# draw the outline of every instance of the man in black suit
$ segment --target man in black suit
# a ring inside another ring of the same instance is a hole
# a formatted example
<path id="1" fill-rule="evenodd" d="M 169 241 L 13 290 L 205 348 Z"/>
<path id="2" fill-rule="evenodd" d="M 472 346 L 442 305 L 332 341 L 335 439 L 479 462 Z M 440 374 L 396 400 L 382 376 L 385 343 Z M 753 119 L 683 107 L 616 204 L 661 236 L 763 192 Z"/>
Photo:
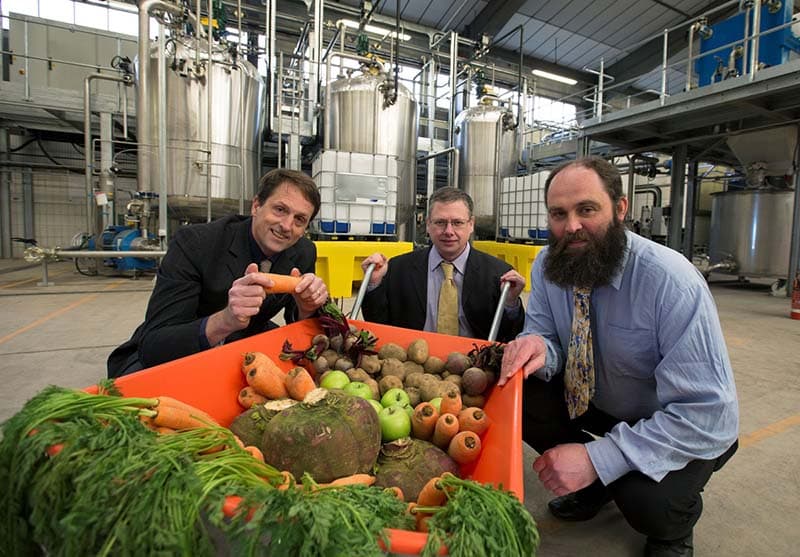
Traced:
<path id="1" fill-rule="evenodd" d="M 453 275 L 458 295 L 458 335 L 474 338 L 488 338 L 492 321 L 500 299 L 502 282 L 510 282 L 510 287 L 496 340 L 504 342 L 514 339 L 523 328 L 524 314 L 519 296 L 525 285 L 525 279 L 508 264 L 471 246 L 468 241 L 474 229 L 473 202 L 467 193 L 454 187 L 444 187 L 434 192 L 429 201 L 427 231 L 434 245 L 395 257 L 388 261 L 380 252 L 371 255 L 360 264 L 365 271 L 371 263 L 375 264 L 362 308 L 365 320 L 407 328 L 437 332 L 439 317 L 439 294 L 442 283 L 446 281 L 444 270 L 448 263 L 454 267 Z"/>
<path id="2" fill-rule="evenodd" d="M 310 317 L 327 301 L 328 291 L 322 279 L 315 275 L 316 246 L 304 236 L 308 226 L 319 210 L 321 201 L 317 186 L 307 175 L 293 170 L 275 169 L 262 177 L 259 191 L 252 202 L 250 216 L 233 215 L 205 224 L 190 226 L 177 231 L 159 268 L 156 284 L 148 305 L 145 320 L 136 330 L 131 339 L 113 351 L 107 361 L 108 377 L 116 377 L 204 350 L 222 343 L 235 341 L 278 326 L 270 320 L 282 310 L 287 323 Z M 302 277 L 291 294 L 266 294 L 264 289 L 274 286 L 274 282 L 259 270 Z"/>

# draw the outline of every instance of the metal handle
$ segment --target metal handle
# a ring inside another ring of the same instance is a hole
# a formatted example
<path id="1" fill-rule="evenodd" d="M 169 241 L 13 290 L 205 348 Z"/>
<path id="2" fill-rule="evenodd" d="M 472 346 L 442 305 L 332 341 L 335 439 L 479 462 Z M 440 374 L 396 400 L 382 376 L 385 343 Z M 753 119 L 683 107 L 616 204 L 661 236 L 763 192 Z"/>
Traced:
<path id="1" fill-rule="evenodd" d="M 493 319 L 488 338 L 489 342 L 494 342 L 496 338 L 499 328 L 505 303 L 511 284 L 510 282 L 505 282 L 502 287 L 500 298 Z"/>
<path id="2" fill-rule="evenodd" d="M 366 294 L 370 279 L 375 267 L 375 263 L 370 263 L 370 264 L 364 273 L 364 278 L 362 282 L 354 304 L 349 317 L 352 318 L 357 318 L 358 312 L 359 312 L 364 298 Z"/>

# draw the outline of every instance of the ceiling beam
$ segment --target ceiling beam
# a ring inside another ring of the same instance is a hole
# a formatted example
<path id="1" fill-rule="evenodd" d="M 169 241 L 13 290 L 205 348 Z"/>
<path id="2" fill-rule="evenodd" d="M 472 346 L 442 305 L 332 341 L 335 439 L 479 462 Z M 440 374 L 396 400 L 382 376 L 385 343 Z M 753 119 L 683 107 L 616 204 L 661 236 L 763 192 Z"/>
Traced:
<path id="1" fill-rule="evenodd" d="M 526 0 L 496 0 L 488 2 L 484 8 L 473 20 L 466 28 L 466 36 L 474 40 L 478 40 L 481 35 L 485 34 L 493 37 L 497 36 L 507 23 L 519 10 L 526 2 Z"/>

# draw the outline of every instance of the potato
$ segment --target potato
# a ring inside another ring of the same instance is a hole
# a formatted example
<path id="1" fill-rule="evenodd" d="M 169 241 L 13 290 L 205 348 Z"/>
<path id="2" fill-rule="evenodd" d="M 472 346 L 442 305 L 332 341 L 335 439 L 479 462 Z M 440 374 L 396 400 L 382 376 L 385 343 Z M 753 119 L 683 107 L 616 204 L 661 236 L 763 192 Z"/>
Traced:
<path id="1" fill-rule="evenodd" d="M 392 376 L 397 376 L 401 382 L 405 379 L 406 373 L 406 369 L 401 361 L 394 358 L 388 358 L 383 361 L 381 368 L 381 377 Z"/>
<path id="2" fill-rule="evenodd" d="M 398 344 L 389 342 L 381 347 L 378 354 L 379 358 L 385 360 L 391 358 L 397 359 L 401 362 L 408 360 L 406 350 Z"/>
<path id="3" fill-rule="evenodd" d="M 462 402 L 463 406 L 468 407 L 473 407 L 484 408 L 486 401 L 486 396 L 482 394 L 476 395 L 462 394 Z"/>
<path id="4" fill-rule="evenodd" d="M 336 361 L 334 365 L 334 369 L 340 370 L 342 371 L 346 371 L 353 368 L 354 366 L 353 362 L 349 358 L 345 357 L 339 357 Z"/>
<path id="5" fill-rule="evenodd" d="M 378 383 L 381 397 L 387 391 L 392 388 L 403 388 L 402 380 L 398 377 L 393 375 L 388 375 L 379 380 Z"/>
<path id="6" fill-rule="evenodd" d="M 408 394 L 409 398 L 409 403 L 412 408 L 416 407 L 421 401 L 421 394 L 419 388 L 406 386 L 404 389 L 407 394 Z"/>
<path id="7" fill-rule="evenodd" d="M 443 381 L 437 379 L 433 380 L 427 380 L 422 383 L 419 388 L 421 400 L 427 402 L 436 397 L 442 396 L 443 386 L 442 387 Z M 452 386 L 452 384 L 448 384 L 447 386 Z"/>
<path id="8" fill-rule="evenodd" d="M 381 369 L 381 363 L 377 355 L 364 355 L 361 359 L 361 366 L 367 373 L 371 375 L 375 375 L 379 373 Z"/>
<path id="9" fill-rule="evenodd" d="M 427 341 L 424 339 L 415 339 L 409 346 L 407 350 L 407 355 L 408 359 L 419 364 L 423 364 L 428 359 L 429 353 L 429 349 Z"/>
<path id="10" fill-rule="evenodd" d="M 447 377 L 443 379 L 444 382 L 448 382 L 453 384 L 460 389 L 458 390 L 462 392 L 462 376 L 457 375 L 453 374 L 451 374 Z"/>
<path id="11" fill-rule="evenodd" d="M 445 363 L 442 359 L 435 356 L 429 356 L 427 360 L 424 362 L 423 367 L 426 372 L 434 374 L 441 374 L 445 367 Z"/>
<path id="12" fill-rule="evenodd" d="M 369 387 L 372 391 L 373 398 L 376 400 L 380 400 L 381 394 L 379 383 L 375 379 L 371 377 L 364 381 Z"/>
<path id="13" fill-rule="evenodd" d="M 406 371 L 406 375 L 413 373 L 423 373 L 424 369 L 421 365 L 411 360 L 408 360 L 402 363 Z"/>
<path id="14" fill-rule="evenodd" d="M 327 349 L 320 354 L 321 357 L 325 358 L 330 366 L 332 366 L 340 356 L 340 355 L 336 350 L 332 349 Z"/>
<path id="15" fill-rule="evenodd" d="M 413 372 L 407 374 L 404 380 L 404 385 L 407 387 L 418 387 L 422 384 L 424 375 L 425 374 L 417 372 Z"/>
<path id="16" fill-rule="evenodd" d="M 317 377 L 318 376 L 324 373 L 330 369 L 329 361 L 324 357 L 320 356 L 315 360 L 313 361 L 312 366 Z"/>
<path id="17" fill-rule="evenodd" d="M 352 368 L 346 371 L 346 372 L 351 381 L 357 381 L 366 383 L 368 379 L 372 379 L 369 375 L 364 369 L 360 368 Z"/>

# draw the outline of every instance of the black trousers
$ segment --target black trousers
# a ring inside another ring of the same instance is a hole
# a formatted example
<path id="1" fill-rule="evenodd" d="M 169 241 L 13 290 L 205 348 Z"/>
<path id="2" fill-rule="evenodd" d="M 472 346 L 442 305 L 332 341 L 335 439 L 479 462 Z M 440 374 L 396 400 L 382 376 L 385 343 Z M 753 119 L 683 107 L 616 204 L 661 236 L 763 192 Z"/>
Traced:
<path id="1" fill-rule="evenodd" d="M 738 446 L 738 441 L 717 459 L 691 461 L 683 469 L 670 472 L 659 483 L 639 472 L 630 472 L 605 487 L 599 480 L 584 490 L 600 496 L 604 490 L 613 499 L 628 522 L 634 529 L 646 536 L 662 540 L 675 540 L 689 535 L 702 513 L 703 503 L 701 494 L 712 473 L 720 469 L 735 452 Z M 533 377 L 524 381 L 523 414 L 523 440 L 541 454 L 548 449 L 563 443 L 586 443 L 594 438 L 587 431 L 601 437 L 622 420 L 610 416 L 591 405 L 586 413 L 574 420 L 570 420 L 564 399 L 563 373 L 546 382 Z"/>

